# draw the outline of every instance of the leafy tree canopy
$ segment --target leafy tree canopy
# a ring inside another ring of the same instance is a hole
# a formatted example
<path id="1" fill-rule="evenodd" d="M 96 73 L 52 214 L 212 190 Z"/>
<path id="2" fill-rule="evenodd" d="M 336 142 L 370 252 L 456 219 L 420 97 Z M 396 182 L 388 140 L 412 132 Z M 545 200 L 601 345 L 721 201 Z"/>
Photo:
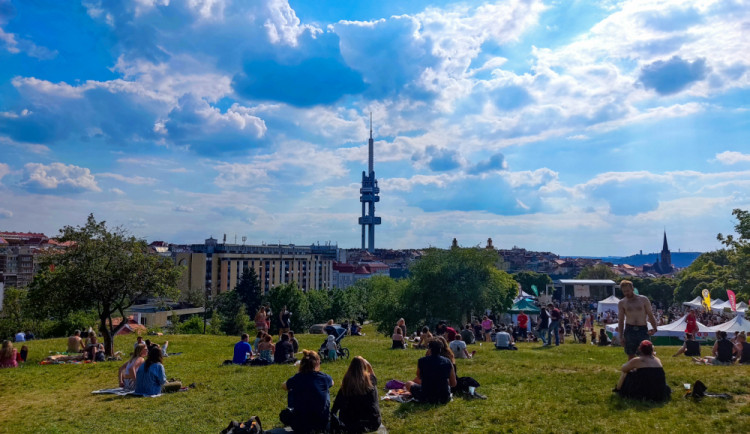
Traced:
<path id="1" fill-rule="evenodd" d="M 576 277 L 576 279 L 611 280 L 617 280 L 619 276 L 608 266 L 604 264 L 596 264 L 598 265 L 589 266 L 585 267 Z"/>
<path id="2" fill-rule="evenodd" d="M 138 300 L 156 297 L 176 298 L 179 294 L 176 285 L 182 270 L 174 265 L 172 260 L 151 252 L 146 242 L 129 235 L 121 228 L 109 229 L 104 221 L 97 222 L 92 213 L 84 226 L 66 226 L 60 230 L 59 241 L 74 243 L 65 252 L 48 254 L 41 259 L 41 272 L 36 275 L 29 288 L 29 301 L 34 307 L 35 314 L 44 317 L 62 318 L 68 313 L 89 308 L 96 310 L 99 321 L 99 330 L 102 334 L 106 353 L 113 355 L 113 335 L 126 324 L 123 320 L 118 326 L 112 322 L 115 317 L 125 318 L 124 311 Z"/>

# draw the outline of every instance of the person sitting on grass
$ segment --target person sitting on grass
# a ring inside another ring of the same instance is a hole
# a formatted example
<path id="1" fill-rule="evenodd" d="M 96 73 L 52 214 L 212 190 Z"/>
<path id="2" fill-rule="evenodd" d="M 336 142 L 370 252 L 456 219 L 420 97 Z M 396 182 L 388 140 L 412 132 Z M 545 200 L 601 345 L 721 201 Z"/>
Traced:
<path id="1" fill-rule="evenodd" d="M 254 350 L 257 354 L 258 350 L 259 352 L 258 347 L 259 343 L 262 342 L 263 338 L 266 333 L 263 331 L 259 331 L 256 336 L 256 337 L 252 346 Z"/>
<path id="2" fill-rule="evenodd" d="M 281 364 L 290 363 L 294 363 L 295 361 L 293 346 L 289 340 L 289 336 L 286 334 L 282 334 L 280 338 L 280 342 L 276 346 L 274 352 L 274 363 Z"/>
<path id="3" fill-rule="evenodd" d="M 299 367 L 299 372 L 282 384 L 282 388 L 288 392 L 288 407 L 280 413 L 279 418 L 285 426 L 291 426 L 295 433 L 308 433 L 314 431 L 327 431 L 330 417 L 329 389 L 334 385 L 333 379 L 328 375 L 320 372 L 320 357 L 315 351 L 303 350 L 303 354 Z"/>
<path id="4" fill-rule="evenodd" d="M 252 348 L 249 343 L 249 336 L 246 332 L 241 335 L 241 340 L 235 344 L 234 349 L 232 363 L 241 365 L 248 362 L 252 355 Z"/>
<path id="5" fill-rule="evenodd" d="M 685 356 L 700 357 L 701 355 L 699 342 L 695 341 L 693 334 L 689 333 L 685 333 L 685 340 L 683 345 L 672 357 L 676 357 L 681 354 L 685 354 Z"/>
<path id="6" fill-rule="evenodd" d="M 259 355 L 259 359 L 269 364 L 273 363 L 274 359 L 273 355 L 274 353 L 275 347 L 272 342 L 272 338 L 270 334 L 265 334 L 262 341 L 258 344 Z"/>
<path id="7" fill-rule="evenodd" d="M 671 396 L 671 390 L 666 382 L 664 370 L 661 362 L 655 355 L 653 344 L 647 340 L 643 340 L 637 349 L 640 355 L 631 359 L 622 366 L 621 371 L 621 375 L 616 387 L 613 392 L 618 393 L 622 397 L 660 402 L 669 400 Z"/>
<path id="8" fill-rule="evenodd" d="M 105 355 L 104 348 L 102 344 L 98 342 L 96 334 L 92 330 L 89 334 L 88 344 L 85 350 L 85 354 L 84 359 L 94 362 L 101 362 L 105 361 Z"/>
<path id="9" fill-rule="evenodd" d="M 2 344 L 2 348 L 0 350 L 0 368 L 13 368 L 18 367 L 18 363 L 23 361 L 20 356 L 10 340 L 4 340 Z"/>
<path id="10" fill-rule="evenodd" d="M 289 331 L 288 334 L 291 343 L 293 348 L 293 353 L 295 354 L 300 351 L 299 350 L 299 343 L 295 337 L 293 331 Z"/>
<path id="11" fill-rule="evenodd" d="M 496 349 L 503 350 L 517 350 L 517 348 L 514 344 L 512 336 L 503 328 L 501 327 L 495 337 L 495 345 Z"/>
<path id="12" fill-rule="evenodd" d="M 355 320 L 353 320 L 350 326 L 350 335 L 355 336 L 362 336 L 361 331 L 362 328 L 359 326 Z"/>
<path id="13" fill-rule="evenodd" d="M 429 341 L 433 338 L 433 336 L 429 329 L 429 327 L 425 326 L 421 329 L 421 332 L 419 338 L 419 342 L 416 344 L 415 348 L 422 349 L 427 349 L 427 345 Z"/>
<path id="14" fill-rule="evenodd" d="M 342 380 L 340 389 L 332 405 L 331 414 L 337 415 L 341 425 L 338 429 L 347 432 L 359 433 L 377 431 L 381 423 L 381 418 L 379 406 L 379 398 L 377 388 L 377 379 L 369 362 L 360 356 L 356 356 L 352 360 L 348 369 Z"/>
<path id="15" fill-rule="evenodd" d="M 724 331 L 720 331 L 716 333 L 717 337 L 718 338 L 712 349 L 712 356 L 702 357 L 704 358 L 694 357 L 693 360 L 697 363 L 701 363 L 713 365 L 728 365 L 733 363 L 733 354 L 737 354 L 737 349 L 727 337 L 727 333 Z"/>
<path id="16" fill-rule="evenodd" d="M 162 346 L 156 343 L 152 343 L 148 338 L 145 342 L 148 348 L 155 347 L 159 349 L 162 353 L 162 357 L 168 357 L 169 355 L 167 352 L 168 344 L 169 346 L 169 341 L 165 341 L 165 344 Z"/>
<path id="17" fill-rule="evenodd" d="M 750 364 L 750 343 L 747 343 L 747 339 L 745 334 L 741 333 L 737 338 L 737 343 L 735 344 L 737 357 L 735 363 L 744 364 Z"/>
<path id="18" fill-rule="evenodd" d="M 417 369 L 416 378 L 412 381 L 407 382 L 405 386 L 406 390 L 410 392 L 416 401 L 421 402 L 445 404 L 451 400 L 451 395 L 450 388 L 457 386 L 456 374 L 453 365 L 449 359 L 440 355 L 444 350 L 443 342 L 438 339 L 433 339 L 428 344 L 428 351 L 426 356 L 419 359 Z"/>
<path id="19" fill-rule="evenodd" d="M 449 344 L 449 348 L 454 354 L 456 358 L 467 359 L 471 359 L 475 352 L 471 354 L 468 353 L 466 343 L 462 339 L 460 335 L 456 335 L 455 339 Z"/>
<path id="20" fill-rule="evenodd" d="M 393 333 L 392 338 L 392 345 L 391 349 L 405 349 L 405 342 L 401 327 L 396 326 Z"/>
<path id="21" fill-rule="evenodd" d="M 599 334 L 598 340 L 596 340 L 597 345 L 600 346 L 607 346 L 611 344 L 610 340 L 608 337 L 604 328 L 601 328 Z M 591 343 L 595 342 L 593 339 Z"/>
<path id="22" fill-rule="evenodd" d="M 135 394 L 145 396 L 156 396 L 164 392 L 179 390 L 181 386 L 180 382 L 167 383 L 167 379 L 163 363 L 162 352 L 157 346 L 151 346 L 148 351 L 148 356 L 145 362 L 138 369 L 136 375 Z"/>
<path id="23" fill-rule="evenodd" d="M 68 338 L 67 347 L 66 352 L 70 354 L 80 353 L 83 352 L 84 348 L 81 337 L 80 338 L 81 333 L 80 330 L 75 330 L 74 334 Z"/>
<path id="24" fill-rule="evenodd" d="M 448 326 L 446 321 L 440 321 L 436 327 L 435 335 L 440 336 L 444 335 L 447 341 L 451 341 L 455 338 L 456 330 Z"/>
<path id="25" fill-rule="evenodd" d="M 467 323 L 464 328 L 460 333 L 461 337 L 461 338 L 467 345 L 476 343 L 473 331 L 471 326 L 472 325 Z"/>
<path id="26" fill-rule="evenodd" d="M 137 372 L 141 365 L 145 362 L 145 358 L 148 354 L 148 350 L 145 343 L 140 343 L 135 346 L 131 358 L 119 368 L 118 373 L 119 386 L 127 390 L 135 390 Z"/>

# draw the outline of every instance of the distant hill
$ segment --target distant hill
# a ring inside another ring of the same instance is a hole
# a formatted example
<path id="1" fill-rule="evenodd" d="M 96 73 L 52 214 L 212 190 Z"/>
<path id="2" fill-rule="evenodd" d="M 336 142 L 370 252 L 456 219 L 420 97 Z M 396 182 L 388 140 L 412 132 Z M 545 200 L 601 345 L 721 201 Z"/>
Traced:
<path id="1" fill-rule="evenodd" d="M 627 264 L 635 266 L 641 266 L 647 264 L 653 264 L 659 256 L 659 253 L 650 253 L 648 254 L 638 254 L 625 257 L 604 257 L 596 258 L 606 262 L 610 262 L 614 264 Z M 680 268 L 684 268 L 690 265 L 703 252 L 671 252 L 671 258 L 673 266 Z"/>

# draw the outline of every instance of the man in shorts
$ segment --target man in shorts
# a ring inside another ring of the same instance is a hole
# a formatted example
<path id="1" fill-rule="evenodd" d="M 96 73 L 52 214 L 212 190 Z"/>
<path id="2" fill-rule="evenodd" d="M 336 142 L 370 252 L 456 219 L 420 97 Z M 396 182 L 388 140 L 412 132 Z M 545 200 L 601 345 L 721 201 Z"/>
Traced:
<path id="1" fill-rule="evenodd" d="M 640 343 L 644 340 L 650 340 L 650 335 L 653 335 L 657 330 L 657 322 L 651 308 L 651 304 L 647 297 L 635 294 L 633 283 L 627 280 L 620 281 L 620 287 L 624 297 L 618 304 L 618 333 L 621 337 L 625 352 L 628 356 L 629 360 L 635 357 Z M 647 324 L 647 319 L 652 325 L 652 330 L 648 330 Z"/>

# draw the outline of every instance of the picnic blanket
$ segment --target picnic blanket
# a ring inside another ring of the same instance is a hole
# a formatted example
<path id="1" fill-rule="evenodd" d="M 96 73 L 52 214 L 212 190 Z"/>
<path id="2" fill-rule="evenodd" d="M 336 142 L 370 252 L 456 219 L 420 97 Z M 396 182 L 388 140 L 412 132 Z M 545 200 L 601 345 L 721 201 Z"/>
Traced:
<path id="1" fill-rule="evenodd" d="M 390 390 L 380 399 L 383 400 L 392 401 L 404 403 L 412 401 L 413 399 L 412 395 L 404 389 L 393 389 L 395 390 Z"/>
<path id="2" fill-rule="evenodd" d="M 134 391 L 120 387 L 116 387 L 118 388 L 103 389 L 97 390 L 90 392 L 93 394 L 112 394 L 122 396 L 127 395 L 134 394 Z M 155 395 L 158 396 L 160 395 Z"/>

